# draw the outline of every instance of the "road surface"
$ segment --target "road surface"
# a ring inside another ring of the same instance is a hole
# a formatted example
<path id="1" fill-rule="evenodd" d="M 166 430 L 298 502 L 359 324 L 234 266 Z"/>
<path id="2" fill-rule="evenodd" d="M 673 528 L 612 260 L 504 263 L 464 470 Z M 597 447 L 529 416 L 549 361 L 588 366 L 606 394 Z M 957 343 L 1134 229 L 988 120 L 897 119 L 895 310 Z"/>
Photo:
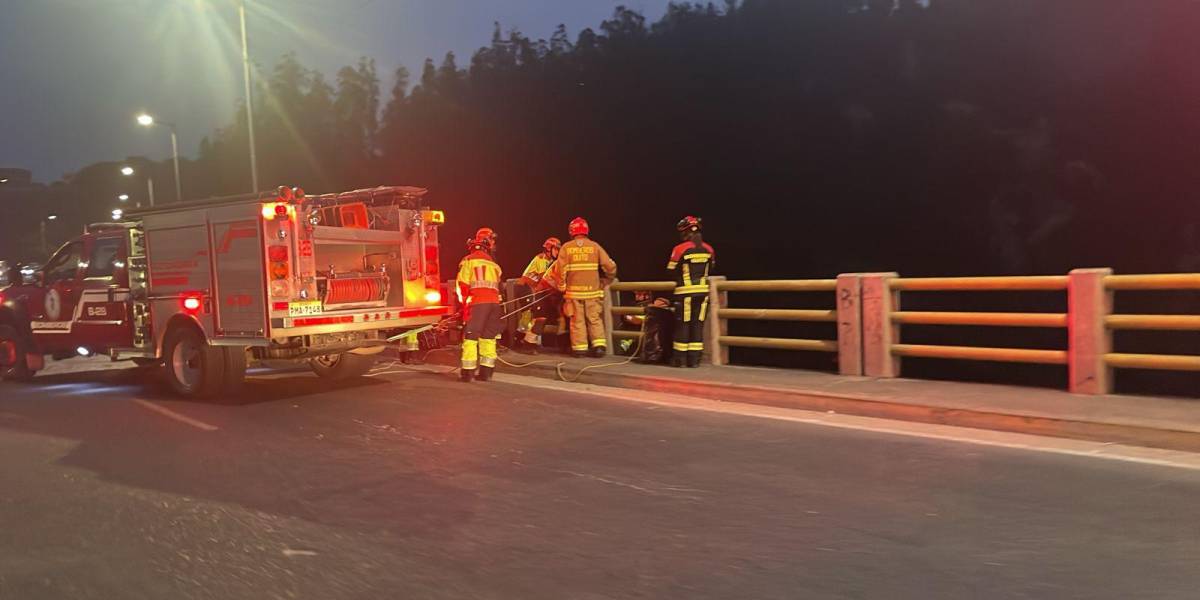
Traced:
<path id="1" fill-rule="evenodd" d="M 246 406 L 225 406 L 175 401 L 130 370 L 58 374 L 32 384 L 0 386 L 0 599 L 497 598 L 515 599 L 706 598 L 1054 598 L 1197 598 L 1200 580 L 1200 471 L 832 427 L 644 403 L 509 380 L 461 385 L 450 376 L 388 368 L 373 377 L 335 386 L 302 372 L 255 372 L 245 391 Z"/>

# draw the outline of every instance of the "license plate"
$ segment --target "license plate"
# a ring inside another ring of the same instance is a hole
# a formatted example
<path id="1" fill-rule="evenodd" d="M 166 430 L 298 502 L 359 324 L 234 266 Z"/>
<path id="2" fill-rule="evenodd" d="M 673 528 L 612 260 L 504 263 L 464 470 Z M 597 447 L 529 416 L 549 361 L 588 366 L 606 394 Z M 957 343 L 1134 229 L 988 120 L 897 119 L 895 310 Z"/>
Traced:
<path id="1" fill-rule="evenodd" d="M 290 302 L 288 306 L 289 316 L 292 317 L 317 315 L 322 313 L 322 305 L 320 301 L 302 301 L 300 302 Z"/>

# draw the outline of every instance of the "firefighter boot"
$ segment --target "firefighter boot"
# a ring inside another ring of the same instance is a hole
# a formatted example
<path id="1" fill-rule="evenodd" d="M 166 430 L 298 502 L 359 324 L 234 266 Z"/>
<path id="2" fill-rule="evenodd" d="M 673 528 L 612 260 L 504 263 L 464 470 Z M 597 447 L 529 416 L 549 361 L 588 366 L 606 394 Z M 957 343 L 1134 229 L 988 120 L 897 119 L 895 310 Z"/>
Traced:
<path id="1" fill-rule="evenodd" d="M 482 366 L 482 365 L 478 368 L 477 381 L 491 381 L 494 370 L 494 367 Z"/>
<path id="2" fill-rule="evenodd" d="M 688 368 L 699 368 L 701 363 L 702 351 L 688 351 L 686 360 Z"/>
<path id="3" fill-rule="evenodd" d="M 469 383 L 473 381 L 475 373 L 475 369 L 461 369 L 460 371 L 461 381 L 464 382 Z"/>
<path id="4" fill-rule="evenodd" d="M 607 352 L 606 346 L 595 346 L 591 348 L 590 353 L 592 357 L 599 358 L 605 356 Z"/>
<path id="5" fill-rule="evenodd" d="M 686 360 L 684 352 L 675 351 L 672 355 L 670 363 L 672 367 L 681 368 L 685 366 Z"/>

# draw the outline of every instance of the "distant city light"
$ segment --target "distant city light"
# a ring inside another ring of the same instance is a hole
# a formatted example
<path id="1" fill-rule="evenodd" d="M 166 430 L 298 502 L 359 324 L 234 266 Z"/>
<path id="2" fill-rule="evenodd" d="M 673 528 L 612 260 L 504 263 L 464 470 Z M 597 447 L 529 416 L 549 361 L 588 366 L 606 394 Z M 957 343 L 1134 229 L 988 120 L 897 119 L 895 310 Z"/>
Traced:
<path id="1" fill-rule="evenodd" d="M 136 117 L 138 124 L 145 126 L 150 126 L 154 124 L 154 119 L 151 115 L 145 114 L 141 114 Z"/>
<path id="2" fill-rule="evenodd" d="M 118 197 L 119 200 L 123 202 L 128 200 L 130 195 L 126 194 L 120 194 Z"/>
<path id="3" fill-rule="evenodd" d="M 122 175 L 129 176 L 133 175 L 134 170 L 131 166 L 122 167 L 120 171 Z"/>
<path id="4" fill-rule="evenodd" d="M 8 178 L 0 178 L 0 184 L 6 183 L 9 181 Z"/>
<path id="5" fill-rule="evenodd" d="M 57 215 L 55 214 L 51 214 L 46 217 L 47 220 L 53 220 L 57 219 Z"/>
<path id="6" fill-rule="evenodd" d="M 123 210 L 118 208 L 119 209 L 114 209 L 112 212 L 112 217 L 114 220 L 118 220 L 122 217 L 123 213 Z"/>

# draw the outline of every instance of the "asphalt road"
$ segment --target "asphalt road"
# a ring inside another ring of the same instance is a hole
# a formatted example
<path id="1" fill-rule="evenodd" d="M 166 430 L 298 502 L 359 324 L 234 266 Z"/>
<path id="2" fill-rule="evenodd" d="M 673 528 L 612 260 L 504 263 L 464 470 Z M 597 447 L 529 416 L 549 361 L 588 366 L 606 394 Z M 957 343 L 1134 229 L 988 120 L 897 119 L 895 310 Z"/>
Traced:
<path id="1" fill-rule="evenodd" d="M 176 402 L 127 371 L 48 375 L 32 385 L 0 386 L 0 598 L 219 599 L 465 598 L 560 599 L 643 598 L 1054 598 L 1198 598 L 1200 592 L 1200 475 L 1197 471 L 915 438 L 649 405 L 500 382 L 463 385 L 447 376 L 403 371 L 335 386 L 298 372 L 258 375 L 248 383 L 244 407 Z"/>

